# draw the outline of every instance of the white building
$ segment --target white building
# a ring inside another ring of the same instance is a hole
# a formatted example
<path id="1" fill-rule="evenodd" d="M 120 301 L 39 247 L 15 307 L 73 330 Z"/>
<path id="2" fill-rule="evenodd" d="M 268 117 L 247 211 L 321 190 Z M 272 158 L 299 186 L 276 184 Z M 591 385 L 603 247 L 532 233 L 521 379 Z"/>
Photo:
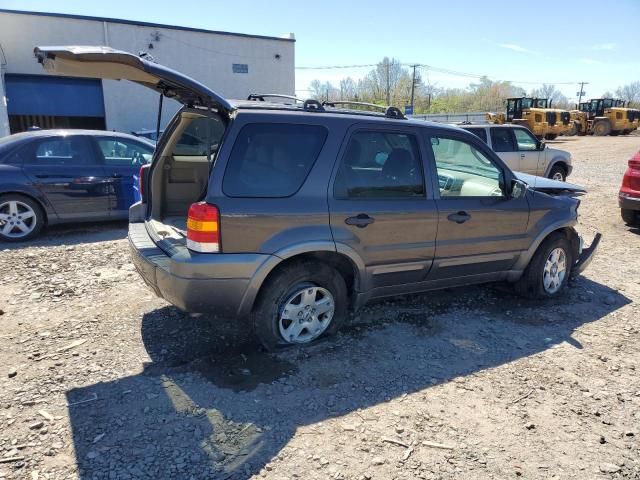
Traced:
<path id="1" fill-rule="evenodd" d="M 134 53 L 146 52 L 157 62 L 191 76 L 226 98 L 245 98 L 251 93 L 280 93 L 293 95 L 295 89 L 294 34 L 282 38 L 224 32 L 114 19 L 61 14 L 26 12 L 0 9 L 0 136 L 24 130 L 33 125 L 43 128 L 95 128 L 127 132 L 156 128 L 158 96 L 147 88 L 125 81 L 48 76 L 33 56 L 34 46 L 59 45 L 102 45 Z M 164 101 L 162 125 L 167 123 L 179 106 L 175 101 Z"/>

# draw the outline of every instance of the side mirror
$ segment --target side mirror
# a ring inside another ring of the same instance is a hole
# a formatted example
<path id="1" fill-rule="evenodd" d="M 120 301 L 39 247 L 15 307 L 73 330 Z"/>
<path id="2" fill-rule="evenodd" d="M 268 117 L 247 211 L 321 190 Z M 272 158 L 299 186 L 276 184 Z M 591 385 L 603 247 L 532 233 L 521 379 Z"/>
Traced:
<path id="1" fill-rule="evenodd" d="M 517 179 L 513 179 L 511 182 L 511 190 L 510 194 L 511 198 L 516 199 L 522 198 L 525 194 L 527 189 L 527 184 Z"/>
<path id="2" fill-rule="evenodd" d="M 545 141 L 539 140 L 537 142 L 537 150 L 540 151 L 544 150 L 546 147 Z"/>

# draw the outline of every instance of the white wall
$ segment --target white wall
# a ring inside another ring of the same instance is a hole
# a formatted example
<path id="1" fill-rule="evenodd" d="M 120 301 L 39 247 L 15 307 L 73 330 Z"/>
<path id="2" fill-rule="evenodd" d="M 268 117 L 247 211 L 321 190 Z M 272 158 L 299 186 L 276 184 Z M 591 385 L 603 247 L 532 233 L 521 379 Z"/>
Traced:
<path id="1" fill-rule="evenodd" d="M 0 44 L 4 50 L 7 62 L 5 73 L 24 74 L 45 74 L 33 55 L 35 45 L 104 45 L 135 53 L 146 50 L 158 62 L 193 77 L 227 98 L 245 98 L 249 93 L 258 92 L 295 94 L 294 50 L 295 42 L 282 40 L 198 32 L 70 18 L 0 12 Z M 104 80 L 103 84 L 107 129 L 127 132 L 145 128 L 154 129 L 156 122 L 158 94 L 141 86 L 124 81 Z M 175 101 L 165 99 L 164 126 L 179 106 Z M 249 74 L 232 73 L 232 63 L 248 64 Z"/>

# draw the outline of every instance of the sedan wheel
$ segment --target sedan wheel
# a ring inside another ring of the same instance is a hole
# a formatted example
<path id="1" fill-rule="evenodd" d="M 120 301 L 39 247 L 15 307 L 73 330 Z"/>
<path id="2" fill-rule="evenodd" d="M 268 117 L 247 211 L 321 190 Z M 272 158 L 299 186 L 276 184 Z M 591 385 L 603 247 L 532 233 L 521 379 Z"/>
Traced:
<path id="1" fill-rule="evenodd" d="M 19 200 L 11 199 L 0 202 L 0 232 L 2 236 L 8 239 L 14 239 L 16 240 L 23 239 L 33 233 L 38 225 L 38 220 L 37 215 L 33 208 L 28 204 Z"/>

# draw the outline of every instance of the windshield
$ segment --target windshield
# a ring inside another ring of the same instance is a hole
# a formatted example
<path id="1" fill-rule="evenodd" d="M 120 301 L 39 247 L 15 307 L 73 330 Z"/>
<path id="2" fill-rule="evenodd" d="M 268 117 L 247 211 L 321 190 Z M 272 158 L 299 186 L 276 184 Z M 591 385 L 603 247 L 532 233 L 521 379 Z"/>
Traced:
<path id="1" fill-rule="evenodd" d="M 533 99 L 531 98 L 523 98 L 522 101 L 522 107 L 523 109 L 528 108 L 532 108 L 533 106 Z"/>

